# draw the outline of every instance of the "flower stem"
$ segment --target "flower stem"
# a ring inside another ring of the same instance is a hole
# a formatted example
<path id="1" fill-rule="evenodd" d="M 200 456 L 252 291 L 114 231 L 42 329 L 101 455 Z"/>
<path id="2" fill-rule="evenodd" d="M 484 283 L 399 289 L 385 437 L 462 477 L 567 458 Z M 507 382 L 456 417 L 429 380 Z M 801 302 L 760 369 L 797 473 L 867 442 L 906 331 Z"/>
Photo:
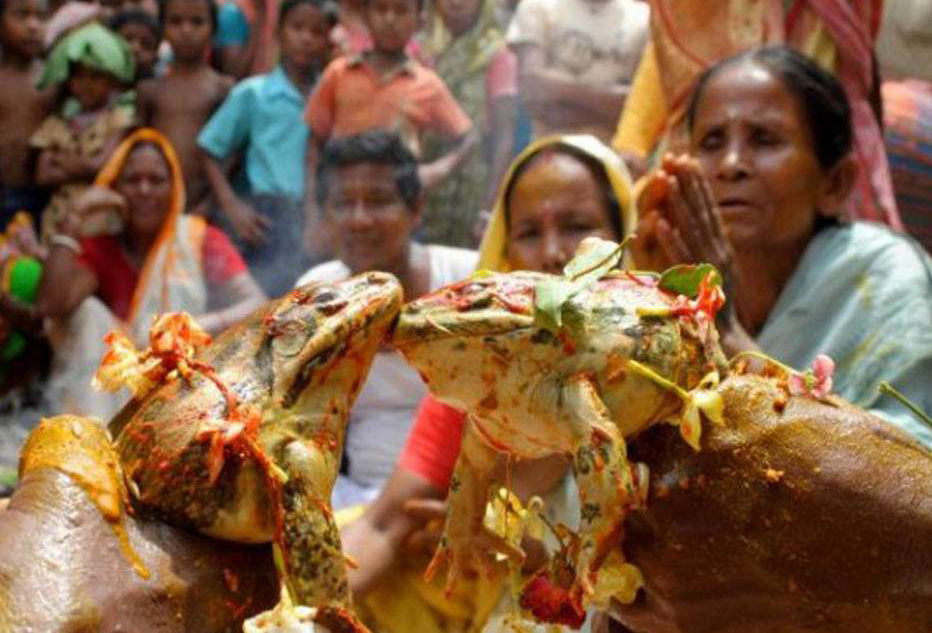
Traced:
<path id="1" fill-rule="evenodd" d="M 932 419 L 904 395 L 886 381 L 884 381 L 878 384 L 878 391 L 882 394 L 895 398 L 904 406 L 920 421 L 932 428 Z"/>

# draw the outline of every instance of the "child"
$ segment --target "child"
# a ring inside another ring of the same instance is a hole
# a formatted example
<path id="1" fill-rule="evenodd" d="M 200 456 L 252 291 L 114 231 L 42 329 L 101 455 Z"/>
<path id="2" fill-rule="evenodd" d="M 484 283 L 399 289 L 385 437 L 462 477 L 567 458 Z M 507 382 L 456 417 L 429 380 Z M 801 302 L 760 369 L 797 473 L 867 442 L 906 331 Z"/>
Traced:
<path id="1" fill-rule="evenodd" d="M 161 36 L 161 30 L 157 18 L 148 12 L 140 9 L 128 9 L 118 13 L 109 21 L 109 27 L 115 32 L 124 38 L 129 45 L 134 57 L 136 69 L 135 76 L 136 82 L 153 77 Z"/>
<path id="2" fill-rule="evenodd" d="M 34 177 L 35 170 L 29 139 L 51 110 L 54 95 L 51 90 L 38 90 L 35 85 L 41 74 L 42 66 L 40 56 L 42 49 L 46 4 L 45 0 L 0 0 L 0 43 L 2 50 L 0 57 L 0 149 L 0 232 L 19 210 L 26 210 L 36 222 L 47 201 L 47 193 L 35 186 Z"/>
<path id="3" fill-rule="evenodd" d="M 203 159 L 196 142 L 198 133 L 211 114 L 223 101 L 233 84 L 233 80 L 216 72 L 208 64 L 208 53 L 216 23 L 216 7 L 212 0 L 166 0 L 161 4 L 160 21 L 165 37 L 172 49 L 173 59 L 170 70 L 165 77 L 143 81 L 138 85 L 138 103 L 141 123 L 159 129 L 172 143 L 181 162 L 184 176 L 188 210 L 204 214 L 206 210 L 209 185 L 204 169 Z"/>
<path id="4" fill-rule="evenodd" d="M 58 223 L 67 213 L 70 200 L 89 185 L 110 154 L 134 123 L 135 110 L 123 91 L 124 84 L 132 81 L 134 70 L 132 54 L 124 40 L 98 23 L 90 23 L 73 31 L 58 42 L 51 52 L 39 83 L 40 87 L 60 84 L 58 112 L 48 116 L 30 140 L 32 146 L 40 150 L 36 172 L 37 184 L 56 188 L 42 218 L 42 240 L 47 244 L 56 232 Z M 85 235 L 113 231 L 118 228 L 115 217 L 98 216 L 83 227 Z"/>
<path id="5" fill-rule="evenodd" d="M 471 121 L 456 102 L 440 78 L 432 71 L 408 56 L 404 48 L 418 27 L 423 0 L 364 0 L 364 14 L 375 48 L 358 55 L 338 58 L 328 66 L 308 103 L 304 118 L 311 128 L 312 138 L 308 154 L 307 189 L 313 191 L 318 151 L 329 139 L 353 135 L 377 128 L 397 133 L 419 158 L 423 133 L 431 131 L 452 142 L 450 151 L 433 162 L 420 164 L 418 171 L 423 186 L 429 189 L 445 178 L 469 156 L 477 140 Z M 307 196 L 310 217 L 317 213 L 312 196 Z"/>
<path id="6" fill-rule="evenodd" d="M 326 9 L 326 0 L 285 0 L 281 5 L 278 29 L 281 63 L 273 72 L 247 79 L 236 86 L 199 135 L 198 144 L 206 153 L 205 166 L 214 196 L 238 239 L 240 248 L 254 276 L 269 296 L 278 296 L 290 289 L 305 266 L 300 239 L 303 228 L 304 166 L 308 131 L 301 117 L 307 95 L 329 58 L 331 46 L 328 34 L 334 21 Z M 234 154 L 242 151 L 248 189 L 246 197 L 239 197 L 232 189 L 221 165 Z"/>

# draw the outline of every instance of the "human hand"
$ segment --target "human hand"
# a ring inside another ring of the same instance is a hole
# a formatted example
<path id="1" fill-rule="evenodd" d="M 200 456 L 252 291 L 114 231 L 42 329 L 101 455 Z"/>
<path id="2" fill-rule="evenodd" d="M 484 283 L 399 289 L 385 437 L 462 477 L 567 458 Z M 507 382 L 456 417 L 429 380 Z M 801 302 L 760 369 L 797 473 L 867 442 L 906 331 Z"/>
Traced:
<path id="1" fill-rule="evenodd" d="M 716 266 L 726 278 L 732 277 L 732 250 L 726 238 L 720 214 L 708 183 L 697 162 L 686 155 L 674 156 L 669 154 L 664 157 L 660 168 L 651 177 L 638 203 L 641 213 L 641 217 L 631 249 L 636 264 L 639 268 L 661 271 L 670 266 L 683 263 L 710 263 Z"/>
<path id="2" fill-rule="evenodd" d="M 238 198 L 234 198 L 223 207 L 237 236 L 245 243 L 255 245 L 264 242 L 266 238 L 266 231 L 272 226 L 272 220 L 260 214 L 249 204 Z"/>
<path id="3" fill-rule="evenodd" d="M 447 173 L 443 166 L 438 164 L 439 160 L 432 163 L 425 163 L 419 164 L 417 170 L 420 183 L 423 190 L 428 190 L 433 188 L 441 182 L 447 175 Z"/>
<path id="4" fill-rule="evenodd" d="M 95 185 L 88 188 L 75 197 L 69 211 L 62 219 L 58 228 L 59 232 L 75 237 L 82 234 L 82 228 L 88 223 L 88 218 L 99 213 L 114 212 L 124 218 L 127 211 L 127 204 L 125 198 L 115 190 Z"/>
<path id="5" fill-rule="evenodd" d="M 436 549 L 442 535 L 443 526 L 448 508 L 448 504 L 446 499 L 421 498 L 408 500 L 404 504 L 403 509 L 406 515 L 419 522 L 420 526 L 408 538 L 406 542 L 407 549 L 413 553 L 425 554 L 430 557 Z"/>

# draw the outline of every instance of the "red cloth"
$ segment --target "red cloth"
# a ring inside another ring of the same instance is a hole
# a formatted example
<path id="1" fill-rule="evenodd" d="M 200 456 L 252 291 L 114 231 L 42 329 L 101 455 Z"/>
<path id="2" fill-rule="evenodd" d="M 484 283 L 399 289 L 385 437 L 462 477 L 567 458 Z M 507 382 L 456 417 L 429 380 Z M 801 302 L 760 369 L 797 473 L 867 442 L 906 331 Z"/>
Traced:
<path id="1" fill-rule="evenodd" d="M 78 264 L 93 273 L 98 280 L 97 295 L 119 319 L 127 318 L 138 279 L 138 271 L 132 267 L 120 248 L 118 240 L 112 236 L 99 236 L 81 239 L 82 254 L 77 258 Z M 202 248 L 202 265 L 208 285 L 221 285 L 246 270 L 245 263 L 228 238 L 216 227 L 206 226 Z"/>
<path id="2" fill-rule="evenodd" d="M 436 400 L 433 396 L 428 395 L 421 402 L 414 424 L 400 458 L 400 466 L 424 478 L 440 490 L 447 490 L 460 449 L 465 420 L 465 414 Z"/>

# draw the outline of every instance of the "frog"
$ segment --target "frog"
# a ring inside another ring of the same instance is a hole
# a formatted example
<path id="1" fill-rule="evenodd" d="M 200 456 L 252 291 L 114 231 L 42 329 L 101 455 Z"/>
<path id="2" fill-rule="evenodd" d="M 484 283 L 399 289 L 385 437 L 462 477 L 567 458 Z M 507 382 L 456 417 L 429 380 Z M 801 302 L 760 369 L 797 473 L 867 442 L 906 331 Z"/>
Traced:
<path id="1" fill-rule="evenodd" d="M 349 411 L 363 384 L 372 361 L 402 304 L 401 284 L 389 273 L 370 272 L 336 283 L 311 283 L 267 304 L 210 342 L 191 320 L 176 314 L 163 316 L 151 329 L 149 349 L 132 356 L 123 349 L 129 344 L 116 335 L 95 380 L 110 390 L 124 383 L 136 390 L 133 398 L 108 424 L 135 512 L 216 538 L 241 543 L 270 543 L 282 586 L 282 604 L 310 607 L 330 630 L 365 630 L 353 614 L 338 530 L 330 509 L 330 495 L 339 469 Z"/>
<path id="2" fill-rule="evenodd" d="M 625 441 L 655 424 L 667 421 L 679 425 L 684 439 L 698 450 L 701 430 L 699 413 L 717 418 L 715 384 L 729 370 L 712 322 L 722 288 L 704 287 L 705 296 L 692 298 L 664 289 L 655 275 L 608 270 L 618 261 L 620 246 L 601 240 L 583 245 L 562 277 L 537 272 L 477 273 L 470 279 L 449 285 L 404 306 L 390 340 L 422 377 L 435 399 L 467 413 L 459 456 L 451 479 L 446 525 L 427 574 L 446 565 L 448 588 L 471 567 L 487 568 L 485 523 L 486 508 L 501 482 L 494 479 L 499 455 L 530 460 L 555 454 L 567 456 L 578 488 L 581 521 L 578 532 L 562 528 L 560 551 L 520 589 L 520 604 L 538 620 L 578 627 L 584 622 L 586 605 L 603 601 L 606 590 L 622 602 L 630 602 L 643 580 L 636 568 L 618 559 L 625 515 L 645 502 L 649 473 L 647 466 L 628 461 Z M 592 266 L 592 251 L 616 254 Z M 510 555 L 508 544 L 503 542 L 497 554 Z"/>

